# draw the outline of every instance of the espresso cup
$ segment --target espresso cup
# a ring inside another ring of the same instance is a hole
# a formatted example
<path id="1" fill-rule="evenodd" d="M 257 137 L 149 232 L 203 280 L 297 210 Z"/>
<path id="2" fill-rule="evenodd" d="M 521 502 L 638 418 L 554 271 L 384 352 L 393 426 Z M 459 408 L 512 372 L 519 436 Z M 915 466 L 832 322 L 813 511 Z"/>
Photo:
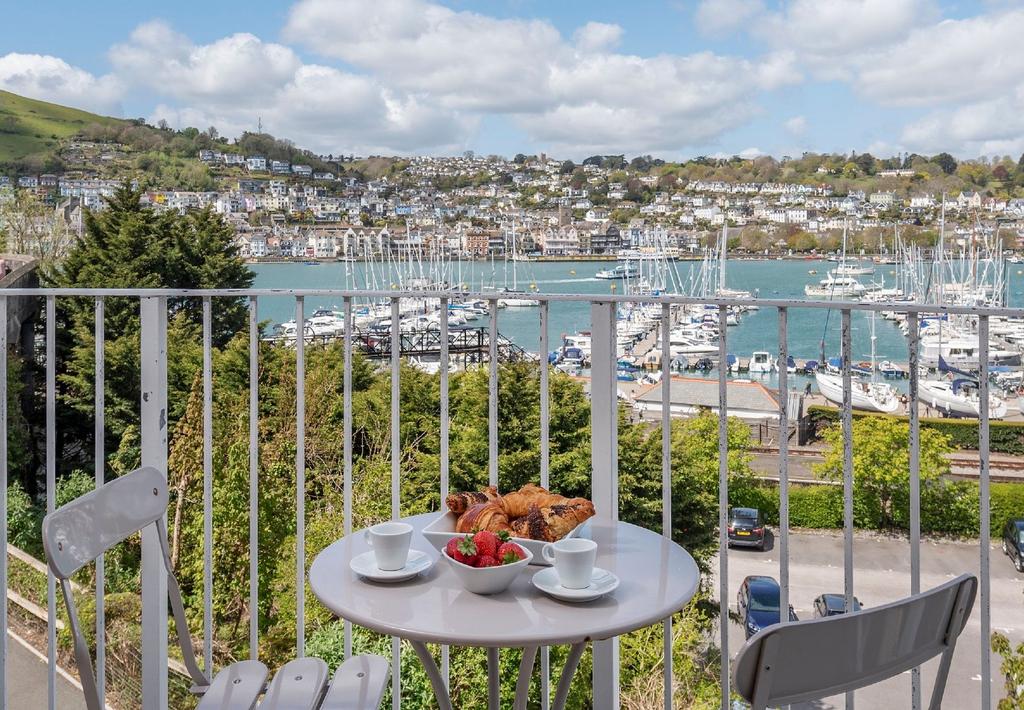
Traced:
<path id="1" fill-rule="evenodd" d="M 400 522 L 385 522 L 368 528 L 366 532 L 367 543 L 373 550 L 378 568 L 383 571 L 393 571 L 401 569 L 406 565 L 413 529 L 411 525 Z"/>
<path id="2" fill-rule="evenodd" d="M 597 545 L 593 540 L 579 538 L 569 538 L 546 544 L 542 550 L 542 555 L 544 559 L 553 565 L 558 575 L 560 586 L 570 589 L 583 589 L 590 586 L 596 557 Z"/>

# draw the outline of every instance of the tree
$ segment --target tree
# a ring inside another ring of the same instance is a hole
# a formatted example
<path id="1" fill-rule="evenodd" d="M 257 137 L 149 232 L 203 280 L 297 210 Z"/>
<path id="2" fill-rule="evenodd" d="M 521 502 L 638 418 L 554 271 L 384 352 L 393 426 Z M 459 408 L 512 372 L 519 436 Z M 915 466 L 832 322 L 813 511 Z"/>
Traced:
<path id="1" fill-rule="evenodd" d="M 565 160 L 561 165 L 559 169 L 559 174 L 562 175 L 572 174 L 575 169 L 575 164 L 570 160 Z"/>
<path id="2" fill-rule="evenodd" d="M 1006 697 L 999 701 L 998 710 L 1024 710 L 1024 643 L 1018 644 L 1015 648 L 1011 646 L 1009 639 L 998 632 L 993 632 L 991 639 L 991 649 L 1002 657 L 1000 668 L 1005 680 Z"/>
<path id="3" fill-rule="evenodd" d="M 957 166 L 957 162 L 953 156 L 946 152 L 943 152 L 932 157 L 931 161 L 939 166 L 945 174 L 952 175 L 956 170 Z"/>
<path id="4" fill-rule="evenodd" d="M 43 286 L 61 288 L 248 288 L 255 277 L 238 255 L 231 228 L 209 210 L 181 215 L 170 212 L 158 213 L 140 204 L 141 192 L 124 183 L 107 201 L 106 210 L 85 212 L 85 232 L 75 241 L 65 259 L 40 273 Z M 91 440 L 92 397 L 94 378 L 93 349 L 94 305 L 91 299 L 58 299 L 58 376 L 64 421 L 58 427 L 70 452 L 88 450 L 84 445 Z M 140 330 L 138 298 L 106 298 L 105 302 L 107 431 L 110 438 L 108 450 L 115 450 L 125 427 L 137 420 L 140 397 L 138 379 Z M 185 400 L 180 396 L 192 386 L 191 377 L 201 361 L 201 351 L 198 347 L 202 305 L 195 299 L 168 299 L 169 399 L 176 406 L 168 414 L 172 420 L 181 410 Z M 247 324 L 247 310 L 241 299 L 215 299 L 212 311 L 214 345 L 222 345 Z M 65 463 L 72 464 L 76 458 L 69 453 Z"/>
<path id="5" fill-rule="evenodd" d="M 855 489 L 858 494 L 856 515 L 860 525 L 877 528 L 905 527 L 908 518 L 909 502 L 909 425 L 903 421 L 883 416 L 862 416 L 853 421 L 853 476 Z M 951 449 L 949 439 L 944 433 L 924 427 L 920 432 L 920 479 L 922 490 L 922 506 L 927 495 L 937 493 L 942 486 L 941 477 L 949 472 L 949 463 L 944 457 Z M 842 428 L 837 425 L 826 430 L 824 438 L 827 447 L 823 463 L 815 465 L 814 470 L 824 477 L 833 480 L 842 480 L 844 455 Z"/>
<path id="6" fill-rule="evenodd" d="M 514 164 L 518 165 L 522 165 L 526 162 L 527 158 L 523 153 L 517 153 L 513 160 Z"/>

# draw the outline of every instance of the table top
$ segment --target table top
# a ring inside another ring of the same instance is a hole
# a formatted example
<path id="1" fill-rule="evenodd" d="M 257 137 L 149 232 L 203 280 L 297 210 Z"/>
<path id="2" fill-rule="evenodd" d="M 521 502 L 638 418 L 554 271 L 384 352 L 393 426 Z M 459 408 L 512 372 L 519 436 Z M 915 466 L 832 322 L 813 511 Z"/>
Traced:
<path id="1" fill-rule="evenodd" d="M 420 533 L 439 514 L 431 513 L 402 519 L 414 527 L 412 547 L 430 554 L 437 561 L 430 571 L 405 582 L 390 584 L 375 583 L 357 576 L 349 567 L 350 559 L 369 550 L 362 531 L 346 537 L 325 548 L 315 559 L 308 573 L 311 590 L 322 603 L 338 616 L 377 632 L 418 641 L 465 646 L 511 647 L 562 644 L 604 639 L 651 625 L 681 609 L 696 594 L 700 573 L 691 556 L 678 545 L 649 530 L 625 523 L 590 519 L 591 536 L 598 544 L 596 565 L 619 576 L 620 587 L 604 598 L 586 603 L 568 603 L 552 599 L 531 585 L 532 576 L 545 567 L 527 566 L 504 593 L 482 597 L 464 589 L 447 562 Z"/>

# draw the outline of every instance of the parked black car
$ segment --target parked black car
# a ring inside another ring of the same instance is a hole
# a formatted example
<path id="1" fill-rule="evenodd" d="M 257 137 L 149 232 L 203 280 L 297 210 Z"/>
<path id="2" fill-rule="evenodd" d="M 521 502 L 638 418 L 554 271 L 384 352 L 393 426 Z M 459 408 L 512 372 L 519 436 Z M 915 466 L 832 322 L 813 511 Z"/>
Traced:
<path id="1" fill-rule="evenodd" d="M 744 626 L 745 638 L 748 639 L 762 629 L 779 622 L 780 614 L 780 588 L 778 583 L 774 578 L 767 576 L 747 576 L 741 585 L 737 595 L 737 611 Z M 794 621 L 799 620 L 790 604 L 789 609 L 789 620 Z"/>
<path id="2" fill-rule="evenodd" d="M 1013 562 L 1017 571 L 1024 573 L 1024 519 L 1010 519 L 1003 528 L 1002 545 L 1003 552 L 1009 556 Z"/>
<path id="3" fill-rule="evenodd" d="M 728 534 L 728 545 L 746 546 L 755 547 L 763 551 L 766 543 L 765 527 L 759 510 L 754 508 L 732 508 L 729 513 Z"/>
<path id="4" fill-rule="evenodd" d="M 819 595 L 813 602 L 815 617 L 825 617 L 839 615 L 845 613 L 845 595 L 832 593 Z M 854 596 L 853 603 L 853 611 L 860 611 L 862 607 L 858 599 Z"/>

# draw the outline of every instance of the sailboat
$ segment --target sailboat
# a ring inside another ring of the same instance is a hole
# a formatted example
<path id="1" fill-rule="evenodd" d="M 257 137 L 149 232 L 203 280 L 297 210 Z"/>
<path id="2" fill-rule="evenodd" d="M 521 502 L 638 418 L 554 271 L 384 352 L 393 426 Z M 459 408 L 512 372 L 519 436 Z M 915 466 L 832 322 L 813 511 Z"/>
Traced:
<path id="1" fill-rule="evenodd" d="M 938 363 L 939 372 L 948 374 L 955 379 L 922 380 L 920 384 L 920 399 L 932 407 L 952 416 L 976 418 L 980 417 L 981 399 L 977 379 L 972 375 L 948 364 L 941 356 Z M 989 393 L 989 419 L 1000 419 L 1006 416 L 1007 404 L 995 394 Z"/>
<path id="2" fill-rule="evenodd" d="M 854 409 L 889 414 L 895 413 L 900 408 L 900 400 L 896 388 L 891 385 L 876 381 L 875 353 L 876 337 L 875 331 L 874 312 L 871 311 L 871 381 L 853 379 L 851 383 L 851 404 Z M 821 394 L 834 403 L 843 406 L 843 379 L 841 375 L 825 373 L 819 369 L 815 374 L 816 383 Z"/>
<path id="3" fill-rule="evenodd" d="M 512 241 L 511 245 L 512 259 L 512 285 L 510 289 L 507 283 L 499 292 L 503 295 L 500 302 L 509 308 L 517 308 L 538 307 L 541 303 L 536 299 L 529 298 L 527 293 L 518 288 L 517 263 L 517 244 L 515 228 L 515 223 L 513 220 L 512 227 Z"/>

